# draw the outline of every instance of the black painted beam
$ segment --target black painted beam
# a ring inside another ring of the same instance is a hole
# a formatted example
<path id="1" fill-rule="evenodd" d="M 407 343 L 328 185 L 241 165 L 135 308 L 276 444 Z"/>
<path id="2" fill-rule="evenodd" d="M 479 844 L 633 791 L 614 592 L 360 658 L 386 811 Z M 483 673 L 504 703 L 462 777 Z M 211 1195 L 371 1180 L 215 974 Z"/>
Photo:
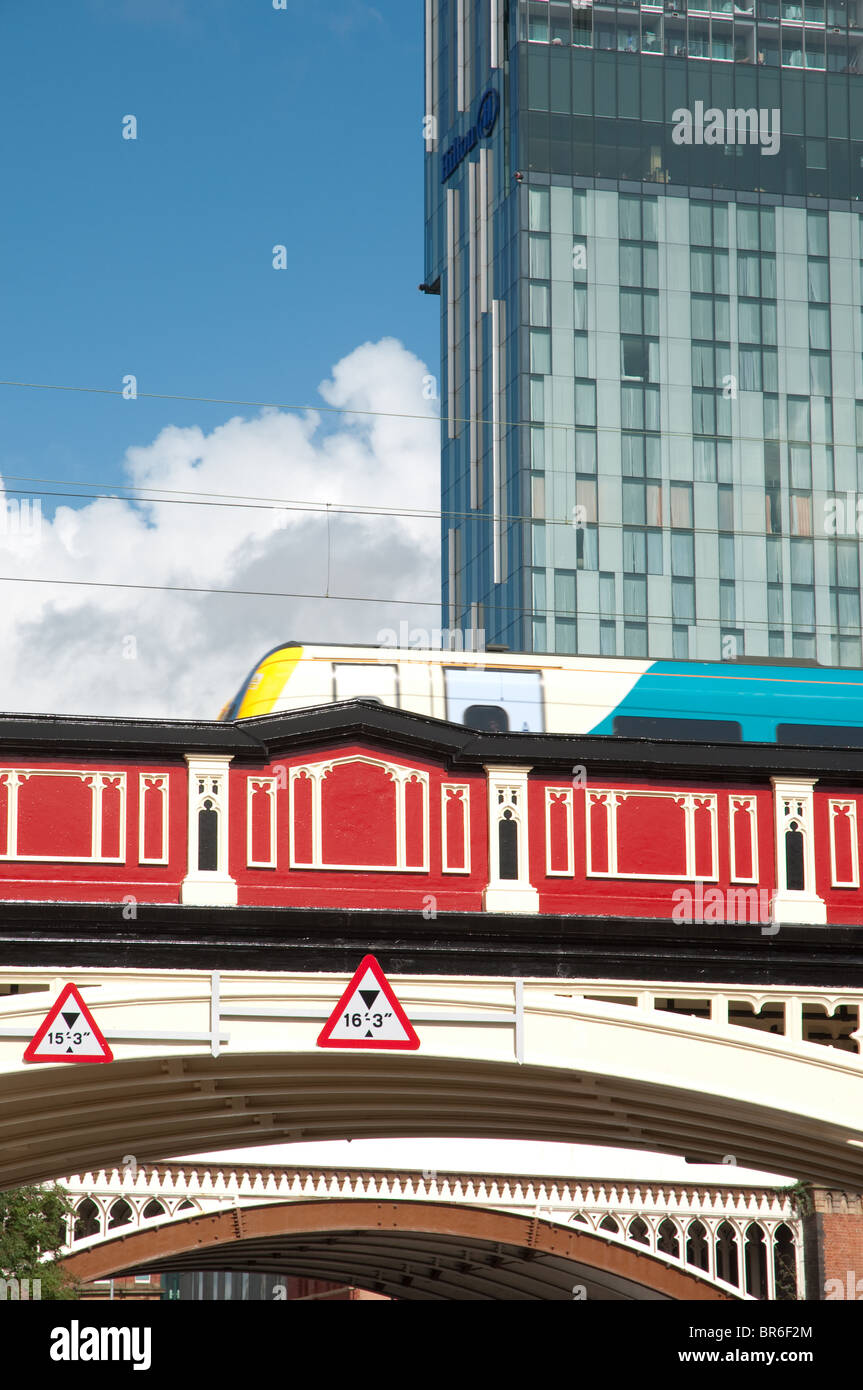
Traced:
<path id="1" fill-rule="evenodd" d="M 708 778 L 711 782 L 797 773 L 844 785 L 863 776 L 863 748 L 718 743 L 586 735 L 534 734 L 487 734 L 410 712 L 384 707 L 373 701 L 353 700 L 329 705 L 225 723 L 211 721 L 132 720 L 0 714 L 0 748 L 3 754 L 62 756 L 88 755 L 166 759 L 186 752 L 231 754 L 238 760 L 261 765 L 286 753 L 301 754 L 307 749 L 349 739 L 364 740 L 411 755 L 424 754 L 441 758 L 449 767 L 478 768 L 491 761 L 516 761 L 571 776 L 573 766 L 585 766 L 589 783 L 606 775 Z"/>
<path id="2" fill-rule="evenodd" d="M 55 967 L 68 975 L 75 966 L 176 969 L 351 972 L 365 953 L 375 954 L 387 972 L 553 978 L 634 978 L 652 982 L 685 981 L 689 993 L 699 984 L 804 985 L 832 988 L 863 987 L 863 931 L 855 927 L 783 926 L 770 936 L 757 925 L 682 925 L 663 920 L 447 913 L 426 921 L 421 912 L 280 908 L 200 908 L 138 905 L 136 921 L 123 921 L 121 904 L 0 904 L 0 966 Z"/>

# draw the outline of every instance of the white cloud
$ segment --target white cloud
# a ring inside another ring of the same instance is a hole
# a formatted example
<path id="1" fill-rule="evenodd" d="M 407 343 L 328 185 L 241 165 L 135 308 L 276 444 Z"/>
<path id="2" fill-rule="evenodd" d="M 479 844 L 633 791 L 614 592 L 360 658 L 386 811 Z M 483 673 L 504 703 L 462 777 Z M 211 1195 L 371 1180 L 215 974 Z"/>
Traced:
<path id="1" fill-rule="evenodd" d="M 438 609 L 395 604 L 400 597 L 436 602 L 439 595 L 439 522 L 428 520 L 332 515 L 329 524 L 321 512 L 147 503 L 111 498 L 59 509 L 35 537 L 0 529 L 0 574 L 17 577 L 382 597 L 378 604 L 316 599 L 275 599 L 0 583 L 0 709 L 20 711 L 137 716 L 214 717 L 262 652 L 282 640 L 363 642 L 403 620 L 429 628 L 439 625 Z M 142 488 L 400 508 L 439 508 L 439 440 L 435 402 L 423 399 L 424 365 L 396 340 L 364 344 L 339 362 L 320 390 L 326 403 L 352 414 L 263 412 L 252 418 L 234 417 L 208 434 L 197 428 L 166 427 L 148 447 L 128 449 L 124 466 L 129 481 Z M 373 410 L 429 419 L 365 415 Z"/>

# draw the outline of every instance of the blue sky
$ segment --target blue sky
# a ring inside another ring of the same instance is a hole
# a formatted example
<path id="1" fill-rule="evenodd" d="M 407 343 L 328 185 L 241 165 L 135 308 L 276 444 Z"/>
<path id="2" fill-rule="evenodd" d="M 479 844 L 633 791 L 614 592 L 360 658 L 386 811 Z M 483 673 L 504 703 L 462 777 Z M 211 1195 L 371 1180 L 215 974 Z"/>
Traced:
<path id="1" fill-rule="evenodd" d="M 0 0 L 0 380 L 119 390 L 134 375 L 139 397 L 0 387 L 0 709 L 91 714 L 213 716 L 263 652 L 283 640 L 376 642 L 399 622 L 439 624 L 439 523 L 348 515 L 327 523 L 324 508 L 372 502 L 396 510 L 439 507 L 439 407 L 422 385 L 438 366 L 438 303 L 417 291 L 423 276 L 423 13 L 419 0 L 286 0 L 285 10 L 261 0 Z M 75 499 L 43 494 L 39 526 L 25 530 L 16 494 L 38 494 L 29 478 L 95 484 L 108 492 L 131 477 L 151 490 L 315 500 L 318 513 Z M 222 404 L 146 399 L 145 393 L 348 408 L 356 413 L 300 415 Z M 290 595 L 283 599 L 231 596 L 231 589 Z M 286 247 L 287 269 L 273 269 L 273 247 Z M 137 139 L 122 138 L 129 116 L 137 122 Z"/>
<path id="2" fill-rule="evenodd" d="M 438 350 L 437 303 L 416 292 L 422 276 L 422 10 L 417 0 L 288 0 L 284 12 L 266 0 L 4 0 L 0 22 L 0 175 L 5 212 L 0 225 L 0 379 L 118 388 L 127 372 L 137 376 L 139 391 L 310 403 L 334 363 L 366 340 L 394 336 L 431 364 Z M 147 444 L 168 424 L 215 427 L 232 413 L 230 408 L 0 387 L 0 473 L 106 482 L 119 478 L 126 447 Z M 272 269 L 272 246 L 287 246 L 288 270 Z M 121 139 L 123 116 L 138 118 L 138 140 Z"/>

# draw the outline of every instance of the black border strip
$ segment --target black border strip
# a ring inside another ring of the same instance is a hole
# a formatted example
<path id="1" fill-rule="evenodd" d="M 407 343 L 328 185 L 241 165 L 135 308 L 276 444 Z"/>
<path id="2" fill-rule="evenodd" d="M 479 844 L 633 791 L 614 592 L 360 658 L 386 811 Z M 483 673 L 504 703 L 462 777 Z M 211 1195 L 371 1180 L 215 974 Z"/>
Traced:
<path id="1" fill-rule="evenodd" d="M 0 745 L 4 756 L 23 754 L 54 757 L 89 755 L 164 759 L 186 753 L 225 753 L 260 765 L 288 751 L 295 752 L 337 739 L 358 738 L 442 758 L 450 767 L 479 767 L 488 762 L 520 761 L 541 770 L 570 769 L 577 765 L 624 775 L 699 776 L 728 779 L 798 773 L 842 783 L 863 776 L 863 748 L 718 743 L 586 735 L 534 734 L 488 734 L 364 700 L 352 700 L 312 709 L 275 714 L 232 722 L 99 719 L 33 715 L 0 714 Z"/>
<path id="2" fill-rule="evenodd" d="M 136 921 L 124 921 L 122 904 L 8 903 L 0 905 L 0 966 L 57 967 L 68 973 L 72 967 L 332 972 L 351 973 L 366 952 L 377 956 L 385 970 L 403 974 L 447 974 L 508 977 L 625 979 L 686 982 L 689 995 L 702 984 L 814 986 L 830 989 L 863 987 L 863 933 L 856 927 L 781 926 L 772 936 L 757 925 L 681 925 L 662 920 L 450 912 L 426 921 L 420 911 L 139 906 Z"/>

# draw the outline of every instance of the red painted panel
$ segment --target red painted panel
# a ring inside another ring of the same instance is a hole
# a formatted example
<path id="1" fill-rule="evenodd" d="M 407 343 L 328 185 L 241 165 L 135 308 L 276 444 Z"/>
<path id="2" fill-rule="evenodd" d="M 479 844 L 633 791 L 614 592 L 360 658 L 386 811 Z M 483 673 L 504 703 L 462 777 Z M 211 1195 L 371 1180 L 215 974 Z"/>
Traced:
<path id="1" fill-rule="evenodd" d="M 550 799 L 548 816 L 549 852 L 549 867 L 553 872 L 567 873 L 569 868 L 568 811 L 566 792 L 557 793 L 552 791 L 549 795 Z"/>
<path id="2" fill-rule="evenodd" d="M 258 863 L 269 863 L 272 858 L 271 813 L 271 802 L 267 785 L 250 779 L 252 788 L 250 809 L 251 827 L 251 858 Z"/>
<path id="3" fill-rule="evenodd" d="M 300 864 L 310 864 L 314 859 L 313 842 L 312 809 L 313 795 L 313 780 L 307 773 L 300 775 L 293 780 L 291 788 L 293 812 L 293 821 L 291 829 L 294 862 Z"/>
<path id="4" fill-rule="evenodd" d="M 854 880 L 854 867 L 852 843 L 852 825 L 849 806 L 834 807 L 832 826 L 834 841 L 834 851 L 837 881 L 847 883 Z"/>
<path id="5" fill-rule="evenodd" d="M 694 801 L 695 877 L 705 879 L 713 876 L 713 825 L 711 813 L 711 804 L 707 799 L 696 797 Z"/>
<path id="6" fill-rule="evenodd" d="M 754 873 L 752 847 L 752 811 L 747 809 L 747 803 L 738 801 L 732 798 L 733 831 L 734 839 L 734 864 L 737 878 L 751 879 Z"/>
<path id="7" fill-rule="evenodd" d="M 447 869 L 462 869 L 466 868 L 464 851 L 465 843 L 465 823 L 464 819 L 466 812 L 464 792 L 458 789 L 447 789 L 445 809 L 446 823 Z"/>
<path id="8" fill-rule="evenodd" d="M 324 864 L 341 865 L 396 866 L 396 807 L 397 787 L 394 779 L 384 768 L 361 762 L 338 764 L 323 778 L 321 786 L 322 849 Z"/>
<path id="9" fill-rule="evenodd" d="M 610 866 L 609 855 L 609 797 L 605 795 L 600 796 L 590 795 L 590 806 L 591 864 L 595 872 L 607 872 Z"/>
<path id="10" fill-rule="evenodd" d="M 414 777 L 407 782 L 405 788 L 405 866 L 422 868 L 424 861 L 424 842 L 426 833 L 423 786 L 418 778 Z"/>
<path id="11" fill-rule="evenodd" d="M 105 858 L 117 858 L 121 851 L 121 814 L 122 804 L 121 781 L 119 777 L 101 779 L 102 813 L 101 838 L 101 855 Z"/>
<path id="12" fill-rule="evenodd" d="M 2 774 L 0 778 L 0 854 L 5 854 L 7 850 L 8 815 L 9 795 L 9 774 Z"/>
<path id="13" fill-rule="evenodd" d="M 617 837 L 618 871 L 627 874 L 676 875 L 683 876 L 686 872 L 686 850 L 685 815 L 682 798 L 668 797 L 643 797 L 636 794 L 624 798 L 617 806 Z"/>
<path id="14" fill-rule="evenodd" d="M 76 776 L 40 776 L 22 779 L 18 793 L 18 855 L 42 855 L 57 859 L 68 857 L 90 857 L 92 852 L 92 806 L 91 777 L 85 780 Z"/>
<path id="15" fill-rule="evenodd" d="M 637 875 L 682 870 L 683 848 L 678 812 L 672 808 L 675 851 L 661 864 L 650 850 L 651 839 L 661 845 L 668 837 L 659 814 L 672 803 L 645 797 L 648 789 L 701 798 L 720 792 L 717 838 L 720 890 L 729 885 L 729 829 L 735 846 L 738 871 L 746 879 L 753 868 L 749 816 L 739 805 L 746 798 L 757 798 L 760 815 L 758 839 L 760 885 L 768 892 L 775 882 L 773 798 L 767 778 L 743 777 L 730 784 L 725 775 L 691 777 L 670 758 L 666 771 L 617 779 L 619 790 L 631 792 L 633 800 L 621 808 L 621 870 L 630 872 L 626 879 L 587 879 L 583 858 L 586 813 L 591 817 L 593 862 L 598 871 L 610 869 L 607 806 L 593 803 L 595 789 L 575 787 L 575 877 L 545 877 L 547 848 L 555 868 L 564 866 L 563 806 L 554 808 L 554 826 L 547 841 L 545 792 L 563 789 L 570 769 L 533 773 L 529 785 L 531 873 L 543 912 L 671 919 L 675 879 Z M 47 855 L 44 862 L 0 863 L 1 896 L 7 900 L 120 902 L 130 892 L 142 902 L 177 903 L 185 870 L 187 774 L 182 758 L 173 748 L 141 765 L 122 754 L 106 766 L 126 772 L 135 788 L 143 771 L 141 834 L 149 857 L 163 858 L 161 800 L 157 788 L 145 786 L 159 774 L 173 773 L 169 866 L 145 865 L 132 874 L 124 864 L 90 864 L 90 793 L 80 778 L 58 778 L 60 769 L 93 775 L 105 766 L 104 755 L 87 770 L 74 748 L 67 759 L 55 755 L 39 764 L 53 775 L 22 786 L 22 848 Z M 437 849 L 433 850 L 430 876 L 376 872 L 360 862 L 347 869 L 291 872 L 283 855 L 280 872 L 247 867 L 246 781 L 279 773 L 280 764 L 262 764 L 252 771 L 246 762 L 231 769 L 230 859 L 242 905 L 404 909 L 420 912 L 430 891 L 436 896 L 440 911 L 481 911 L 488 864 L 486 778 L 480 773 L 465 773 L 475 802 L 471 826 L 472 872 L 461 877 L 441 876 Z M 831 885 L 831 798 L 852 803 L 861 789 L 853 779 L 848 786 L 815 789 L 815 834 L 816 882 L 828 905 L 829 922 L 861 924 L 860 891 Z M 285 755 L 284 770 L 303 766 L 310 756 L 323 760 L 358 755 L 410 763 L 428 773 L 434 821 L 441 805 L 441 785 L 455 775 L 438 760 L 397 748 L 334 741 Z M 312 856 L 312 810 L 309 778 L 294 784 L 297 817 L 295 848 L 309 863 Z M 448 795 L 444 804 L 452 867 L 462 867 L 463 809 L 459 799 Z M 374 768 L 369 775 L 382 789 L 389 849 L 394 850 L 395 787 Z M 841 876 L 849 874 L 850 845 L 844 815 L 836 828 L 834 847 Z M 703 841 L 698 848 L 698 873 L 709 870 L 705 807 Z M 4 830 L 7 788 L 0 781 L 0 847 Z M 106 804 L 105 837 L 98 847 L 108 852 L 113 820 Z M 351 815 L 350 795 L 332 802 L 339 815 Z M 132 845 L 137 847 L 138 826 L 132 797 Z M 364 814 L 375 817 L 374 797 L 366 796 Z M 635 839 L 640 835 L 648 843 L 637 860 Z M 357 764 L 353 764 L 351 796 L 357 792 Z M 81 862 L 62 862 L 76 851 Z"/>
<path id="16" fill-rule="evenodd" d="M 158 778 L 145 778 L 143 786 L 143 852 L 146 859 L 158 860 L 165 857 L 163 814 L 163 799 L 166 793 L 160 790 Z"/>

